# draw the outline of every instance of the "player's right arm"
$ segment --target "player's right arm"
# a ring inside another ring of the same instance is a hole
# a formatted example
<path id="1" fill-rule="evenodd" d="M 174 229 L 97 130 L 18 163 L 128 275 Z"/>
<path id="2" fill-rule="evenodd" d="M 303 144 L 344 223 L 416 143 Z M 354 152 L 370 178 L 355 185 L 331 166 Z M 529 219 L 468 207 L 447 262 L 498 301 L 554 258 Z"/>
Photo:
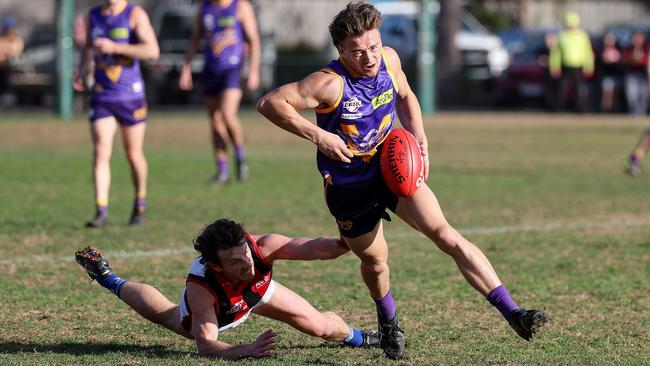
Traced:
<path id="1" fill-rule="evenodd" d="M 210 292 L 200 285 L 193 283 L 187 283 L 187 293 L 189 306 L 192 310 L 192 323 L 191 332 L 196 342 L 199 355 L 206 357 L 213 357 L 234 360 L 252 357 L 253 358 L 262 358 L 272 356 L 275 348 L 275 339 L 276 333 L 271 330 L 268 330 L 257 337 L 256 341 L 250 344 L 236 345 L 232 345 L 218 340 L 218 324 L 216 315 L 214 309 L 214 298 Z"/>
<path id="2" fill-rule="evenodd" d="M 330 106 L 336 103 L 343 87 L 339 77 L 332 74 L 319 71 L 311 74 L 301 81 L 284 85 L 268 93 L 258 101 L 257 110 L 273 123 L 282 128 L 298 136 L 313 142 L 321 152 L 332 159 L 338 160 L 349 163 L 354 155 L 347 147 L 343 140 L 337 135 L 324 130 L 300 115 L 299 110 Z"/>
<path id="3" fill-rule="evenodd" d="M 179 80 L 179 88 L 183 90 L 191 90 L 193 86 L 192 79 L 191 67 L 190 65 L 192 60 L 198 49 L 201 34 L 200 27 L 202 15 L 201 14 L 201 8 L 198 9 L 194 25 L 194 26 L 190 40 L 190 43 L 187 50 L 184 63 L 182 67 L 181 74 Z"/>
<path id="4" fill-rule="evenodd" d="M 75 79 L 73 83 L 73 89 L 79 92 L 83 92 L 87 87 L 85 80 L 87 76 L 88 71 L 90 68 L 89 66 L 90 54 L 93 47 L 91 32 L 89 25 L 89 13 L 84 18 L 86 33 L 86 42 L 81 52 L 81 56 L 80 61 L 75 72 Z"/>

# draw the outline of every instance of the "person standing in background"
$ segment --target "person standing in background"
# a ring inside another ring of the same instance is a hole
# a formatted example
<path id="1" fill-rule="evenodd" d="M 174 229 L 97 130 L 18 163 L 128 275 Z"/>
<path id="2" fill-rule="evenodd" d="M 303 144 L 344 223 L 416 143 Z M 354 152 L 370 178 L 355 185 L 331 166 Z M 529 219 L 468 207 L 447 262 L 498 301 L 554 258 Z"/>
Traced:
<path id="1" fill-rule="evenodd" d="M 11 61 L 22 54 L 24 47 L 24 40 L 17 31 L 15 18 L 8 16 L 3 21 L 0 33 L 0 99 L 8 89 L 8 80 L 11 70 Z"/>
<path id="2" fill-rule="evenodd" d="M 261 48 L 256 19 L 251 2 L 244 0 L 205 0 L 200 5 L 191 39 L 179 80 L 180 89 L 190 91 L 193 87 L 192 74 L 190 64 L 198 49 L 201 36 L 205 39 L 205 63 L 202 77 L 205 102 L 210 119 L 215 162 L 217 171 L 211 182 L 216 185 L 226 184 L 231 180 L 228 164 L 227 141 L 229 137 L 234 146 L 236 165 L 236 176 L 238 180 L 243 181 L 249 178 L 249 168 L 245 159 L 244 136 L 243 129 L 238 116 L 238 111 L 242 96 L 241 73 L 246 45 L 249 50 L 249 62 L 246 80 L 246 88 L 251 91 L 259 88 L 260 76 Z"/>
<path id="3" fill-rule="evenodd" d="M 574 86 L 577 111 L 586 111 L 588 108 L 588 97 L 589 91 L 585 81 L 586 78 L 590 78 L 593 74 L 594 68 L 594 56 L 589 35 L 579 27 L 580 23 L 580 18 L 578 14 L 574 12 L 568 12 L 565 17 L 565 22 L 566 28 L 559 33 L 556 46 L 550 50 L 549 61 L 549 66 L 551 75 L 554 79 L 559 80 L 554 108 L 561 111 L 566 105 L 567 99 L 569 99 L 567 91 L 570 85 Z"/>
<path id="4" fill-rule="evenodd" d="M 631 45 L 623 50 L 622 54 L 622 58 L 624 70 L 624 77 L 625 91 L 629 113 L 635 116 L 643 116 L 647 113 L 649 92 L 648 83 L 649 83 L 648 76 L 648 59 L 650 54 L 650 50 L 646 41 L 646 37 L 644 33 L 640 31 L 635 31 L 632 37 Z"/>
<path id="5" fill-rule="evenodd" d="M 607 33 L 603 40 L 603 48 L 600 54 L 601 86 L 602 93 L 601 102 L 601 111 L 606 112 L 614 112 L 616 105 L 616 97 L 621 84 L 622 64 L 622 55 L 616 45 L 616 39 L 613 33 Z"/>

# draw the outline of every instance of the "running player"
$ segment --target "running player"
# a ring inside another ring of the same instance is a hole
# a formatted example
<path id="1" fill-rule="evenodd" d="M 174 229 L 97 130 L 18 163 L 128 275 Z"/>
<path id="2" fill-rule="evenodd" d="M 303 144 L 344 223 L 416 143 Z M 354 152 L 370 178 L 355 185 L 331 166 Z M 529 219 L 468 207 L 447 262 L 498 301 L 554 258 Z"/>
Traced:
<path id="1" fill-rule="evenodd" d="M 91 86 L 85 84 L 86 74 L 90 69 L 88 62 L 90 53 L 94 48 L 94 79 L 89 114 L 91 133 L 94 148 L 93 174 L 96 208 L 96 216 L 86 223 L 86 227 L 102 227 L 108 224 L 109 189 L 111 180 L 110 163 L 114 136 L 117 130 L 118 123 L 121 128 L 125 151 L 130 165 L 132 178 L 135 189 L 133 208 L 129 224 L 136 226 L 143 225 L 146 206 L 147 162 L 143 152 L 143 147 L 147 115 L 147 107 L 144 91 L 144 86 L 140 71 L 139 60 L 159 58 L 159 47 L 149 17 L 141 7 L 130 3 L 126 0 L 105 0 L 103 6 L 98 6 L 90 10 L 86 20 L 88 33 L 86 43 L 75 82 L 75 90 L 82 91 Z"/>
<path id="2" fill-rule="evenodd" d="M 446 220 L 435 196 L 425 183 L 410 198 L 398 197 L 387 188 L 379 169 L 379 153 L 385 138 L 399 116 L 402 125 L 414 135 L 419 142 L 427 176 L 429 164 L 427 144 L 419 102 L 409 86 L 401 67 L 400 59 L 393 49 L 382 46 L 379 30 L 382 20 L 380 12 L 371 5 L 361 2 L 352 2 L 335 17 L 329 28 L 332 39 L 339 52 L 339 59 L 331 62 L 326 68 L 310 75 L 301 81 L 285 85 L 262 97 L 258 103 L 258 110 L 276 125 L 314 143 L 317 148 L 317 166 L 324 179 L 326 202 L 348 246 L 361 260 L 361 274 L 376 304 L 382 347 L 386 356 L 393 359 L 400 359 L 405 351 L 405 339 L 398 321 L 396 303 L 392 295 L 389 282 L 388 251 L 381 218 L 389 218 L 385 210 L 389 209 L 411 226 L 424 234 L 454 260 L 467 281 L 501 312 L 504 317 L 520 336 L 529 341 L 547 318 L 542 311 L 524 309 L 517 306 L 480 249 L 460 235 Z M 298 110 L 315 108 L 317 125 L 302 117 Z"/>
<path id="3" fill-rule="evenodd" d="M 642 134 L 634 150 L 630 155 L 626 162 L 625 166 L 625 170 L 630 176 L 635 177 L 640 177 L 643 173 L 641 165 L 641 161 L 647 152 L 650 146 L 650 128 L 647 128 Z"/>
<path id="4" fill-rule="evenodd" d="M 94 248 L 86 247 L 75 254 L 76 261 L 86 270 L 90 277 L 111 291 L 143 317 L 189 339 L 195 339 L 199 355 L 230 359 L 272 357 L 276 333 L 270 330 L 260 334 L 255 342 L 236 346 L 218 340 L 219 333 L 243 323 L 251 312 L 286 323 L 306 334 L 353 347 L 363 347 L 376 346 L 379 342 L 379 334 L 350 328 L 338 314 L 330 311 L 320 312 L 302 297 L 272 279 L 273 262 L 280 259 L 299 260 L 334 259 L 350 250 L 339 238 L 290 238 L 277 234 L 257 236 L 248 234 L 241 225 L 227 219 L 220 219 L 205 227 L 194 241 L 194 248 L 202 254 L 192 262 L 180 300 L 180 306 L 171 302 L 155 288 L 149 285 L 125 280 L 113 273 L 106 259 Z"/>
<path id="5" fill-rule="evenodd" d="M 259 35 L 252 5 L 246 0 L 204 0 L 199 8 L 194 29 L 179 80 L 179 87 L 184 90 L 191 90 L 193 86 L 190 63 L 198 49 L 200 38 L 205 38 L 205 63 L 202 77 L 205 101 L 211 124 L 214 155 L 217 171 L 212 181 L 216 186 L 230 182 L 227 148 L 228 137 L 234 146 L 236 165 L 236 175 L 238 180 L 243 181 L 249 178 L 249 168 L 245 159 L 244 136 L 242 125 L 238 117 L 238 110 L 242 96 L 241 73 L 246 43 L 250 54 L 245 88 L 252 91 L 258 88 L 260 81 L 259 73 L 261 52 Z"/>

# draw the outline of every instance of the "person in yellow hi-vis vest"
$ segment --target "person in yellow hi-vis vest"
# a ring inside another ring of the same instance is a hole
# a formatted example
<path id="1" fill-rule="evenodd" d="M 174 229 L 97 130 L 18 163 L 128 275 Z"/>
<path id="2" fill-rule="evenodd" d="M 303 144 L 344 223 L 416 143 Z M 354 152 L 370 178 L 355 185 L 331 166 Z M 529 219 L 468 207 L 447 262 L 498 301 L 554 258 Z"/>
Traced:
<path id="1" fill-rule="evenodd" d="M 562 109 L 571 96 L 569 91 L 572 86 L 575 91 L 575 96 L 576 106 L 579 111 L 584 111 L 588 109 L 588 97 L 589 91 L 587 83 L 585 81 L 592 76 L 594 69 L 594 55 L 589 36 L 586 31 L 579 28 L 580 22 L 580 18 L 578 14 L 574 12 L 568 12 L 565 17 L 565 24 L 566 28 L 558 34 L 556 46 L 550 50 L 549 61 L 549 65 L 551 76 L 558 81 L 554 108 L 557 110 Z"/>

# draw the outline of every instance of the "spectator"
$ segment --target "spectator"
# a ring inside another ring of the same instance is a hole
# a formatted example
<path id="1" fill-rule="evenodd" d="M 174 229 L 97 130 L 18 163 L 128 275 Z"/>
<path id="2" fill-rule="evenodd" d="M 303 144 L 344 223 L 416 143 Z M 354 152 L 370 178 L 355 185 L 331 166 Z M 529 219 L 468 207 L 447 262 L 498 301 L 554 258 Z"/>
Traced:
<path id="1" fill-rule="evenodd" d="M 575 88 L 576 105 L 579 111 L 583 111 L 587 110 L 588 95 L 588 87 L 585 80 L 593 75 L 594 65 L 594 56 L 589 35 L 579 27 L 580 22 L 580 18 L 578 14 L 574 12 L 567 12 L 565 19 L 565 24 L 566 28 L 559 33 L 556 46 L 550 50 L 549 63 L 549 67 L 551 75 L 554 79 L 559 81 L 554 109 L 559 110 L 563 108 L 569 98 L 568 90 L 571 85 Z"/>
<path id="2" fill-rule="evenodd" d="M 647 112 L 649 91 L 648 86 L 648 58 L 650 53 L 645 35 L 642 31 L 636 31 L 632 37 L 631 45 L 623 50 L 622 57 L 624 72 L 625 91 L 629 113 L 636 116 L 643 116 Z"/>
<path id="3" fill-rule="evenodd" d="M 9 16 L 4 19 L 0 33 L 0 96 L 5 92 L 8 86 L 8 81 L 12 59 L 13 59 L 21 55 L 24 47 L 24 43 L 23 39 L 17 31 L 15 18 Z"/>
<path id="4" fill-rule="evenodd" d="M 616 45 L 616 39 L 614 34 L 608 32 L 603 39 L 603 48 L 600 54 L 601 85 L 602 94 L 601 101 L 601 110 L 604 112 L 611 112 L 615 110 L 616 96 L 621 84 L 622 64 L 622 55 Z"/>

